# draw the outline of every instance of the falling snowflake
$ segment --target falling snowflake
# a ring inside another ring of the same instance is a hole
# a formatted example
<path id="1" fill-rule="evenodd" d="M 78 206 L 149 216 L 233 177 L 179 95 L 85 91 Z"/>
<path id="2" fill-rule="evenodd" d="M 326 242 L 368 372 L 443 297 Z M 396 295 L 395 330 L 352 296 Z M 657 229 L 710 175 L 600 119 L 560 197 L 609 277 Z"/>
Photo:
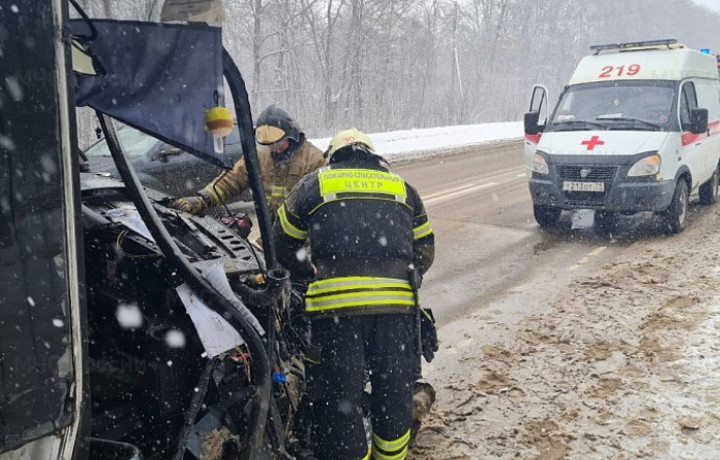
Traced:
<path id="1" fill-rule="evenodd" d="M 23 88 L 16 76 L 7 76 L 5 79 L 5 85 L 9 94 L 14 101 L 21 101 L 24 97 L 24 93 Z"/>
<path id="2" fill-rule="evenodd" d="M 184 334 L 181 330 L 174 329 L 167 332 L 165 336 L 165 341 L 169 348 L 183 348 L 186 343 L 186 339 Z"/>
<path id="3" fill-rule="evenodd" d="M 122 328 L 129 329 L 140 327 L 143 323 L 143 315 L 137 305 L 122 304 L 118 306 L 116 313 L 116 318 L 119 324 Z"/>

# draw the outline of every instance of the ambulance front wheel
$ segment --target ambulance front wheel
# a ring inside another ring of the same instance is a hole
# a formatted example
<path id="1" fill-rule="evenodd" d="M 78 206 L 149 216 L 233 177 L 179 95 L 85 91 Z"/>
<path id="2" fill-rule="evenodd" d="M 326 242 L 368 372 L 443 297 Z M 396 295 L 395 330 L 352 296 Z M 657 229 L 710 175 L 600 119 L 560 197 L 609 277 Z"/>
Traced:
<path id="1" fill-rule="evenodd" d="M 687 218 L 689 203 L 689 192 L 687 182 L 681 178 L 677 183 L 671 204 L 668 209 L 663 212 L 662 217 L 670 232 L 670 233 L 675 234 L 682 232 L 687 226 Z"/>
<path id="2" fill-rule="evenodd" d="M 554 227 L 559 219 L 562 209 L 548 206 L 538 205 L 534 205 L 534 215 L 535 219 L 540 226 L 544 228 L 550 227 Z"/>

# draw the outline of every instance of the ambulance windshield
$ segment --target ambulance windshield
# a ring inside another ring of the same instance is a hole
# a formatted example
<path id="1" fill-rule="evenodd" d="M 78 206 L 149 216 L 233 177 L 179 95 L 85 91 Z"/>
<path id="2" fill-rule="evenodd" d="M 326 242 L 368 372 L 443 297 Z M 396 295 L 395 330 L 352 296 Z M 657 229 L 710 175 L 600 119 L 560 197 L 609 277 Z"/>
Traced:
<path id="1" fill-rule="evenodd" d="M 548 125 L 544 132 L 559 131 L 597 129 L 604 130 L 630 130 L 667 131 L 675 118 L 673 107 L 676 83 L 669 81 L 646 80 L 642 81 L 618 81 L 593 83 L 571 86 L 564 92 Z"/>

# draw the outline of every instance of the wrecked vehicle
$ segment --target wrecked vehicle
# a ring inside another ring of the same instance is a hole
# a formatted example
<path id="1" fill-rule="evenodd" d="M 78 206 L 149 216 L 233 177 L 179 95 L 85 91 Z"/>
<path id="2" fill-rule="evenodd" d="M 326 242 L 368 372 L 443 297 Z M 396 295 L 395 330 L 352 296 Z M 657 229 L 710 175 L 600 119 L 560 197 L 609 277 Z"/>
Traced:
<path id="1" fill-rule="evenodd" d="M 260 190 L 249 105 L 240 73 L 221 45 L 220 27 L 91 20 L 80 11 L 81 19 L 69 20 L 69 4 L 53 1 L 21 1 L 2 9 L 2 37 L 27 37 L 26 26 L 32 23 L 33 39 L 19 40 L 24 46 L 5 47 L 0 58 L 7 83 L 1 92 L 2 196 L 0 263 L 5 274 L 0 291 L 0 458 L 20 458 L 281 458 L 290 442 L 288 423 L 303 391 L 302 336 L 289 327 L 293 294 L 287 273 L 275 264 L 271 246 L 258 253 L 232 226 L 208 217 L 188 216 L 162 205 L 169 197 L 142 187 L 122 152 L 109 116 L 224 167 L 224 140 L 212 128 L 207 112 L 224 105 L 223 80 L 231 88 L 246 162 L 251 166 L 251 187 Z M 74 106 L 94 107 L 123 181 L 81 171 L 75 141 Z M 256 193 L 256 211 L 263 236 L 269 231 L 269 217 L 262 193 Z M 152 85 L 161 85 L 174 96 L 169 103 Z M 27 79 L 49 68 L 52 78 Z M 193 75 L 186 67 L 203 69 Z M 34 51 L 33 61 L 22 55 Z"/>
<path id="2" fill-rule="evenodd" d="M 304 356 L 310 344 L 302 303 L 302 290 L 276 262 L 270 235 L 270 220 L 257 164 L 250 107 L 241 74 L 222 45 L 221 28 L 202 24 L 163 24 L 89 19 L 73 0 L 18 0 L 10 7 L 0 6 L 0 38 L 19 37 L 0 47 L 0 64 L 5 82 L 0 87 L 0 303 L 0 459 L 273 459 L 312 458 L 311 441 L 303 427 Z M 223 142 L 235 119 L 249 176 L 263 249 L 251 245 L 235 220 L 189 215 L 164 206 L 172 198 L 158 191 L 143 188 L 118 141 L 114 119 L 223 168 L 231 166 Z M 122 180 L 81 170 L 82 157 L 76 145 L 75 106 L 93 107 Z M 224 84 L 230 89 L 235 114 L 225 109 Z"/>
<path id="3" fill-rule="evenodd" d="M 158 140 L 129 126 L 121 126 L 117 131 L 119 140 L 143 186 L 177 197 L 185 196 L 202 188 L 222 172 L 222 168 L 201 159 L 167 143 Z M 120 177 L 105 139 L 100 139 L 82 152 L 87 160 L 88 170 L 97 173 L 106 173 L 111 177 Z M 228 159 L 228 163 L 237 161 L 243 156 L 238 130 L 234 129 L 225 139 L 225 154 Z"/>

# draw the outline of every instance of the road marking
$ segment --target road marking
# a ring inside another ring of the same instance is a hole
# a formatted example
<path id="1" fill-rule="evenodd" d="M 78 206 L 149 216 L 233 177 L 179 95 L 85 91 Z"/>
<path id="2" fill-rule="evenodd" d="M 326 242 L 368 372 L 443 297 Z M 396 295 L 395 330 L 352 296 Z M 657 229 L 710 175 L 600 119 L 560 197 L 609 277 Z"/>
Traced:
<path id="1" fill-rule="evenodd" d="M 437 203 L 449 200 L 458 196 L 464 195 L 475 192 L 480 190 L 485 189 L 498 185 L 496 182 L 490 182 L 485 184 L 465 186 L 457 188 L 450 190 L 456 190 L 451 192 L 446 191 L 441 193 L 432 195 L 429 199 L 423 198 L 424 204 L 427 205 L 434 203 Z"/>
<path id="2" fill-rule="evenodd" d="M 432 199 L 436 197 L 442 196 L 448 193 L 450 193 L 461 190 L 474 187 L 476 185 L 472 183 L 468 183 L 470 184 L 467 184 L 438 192 L 423 197 L 423 200 Z"/>
<path id="3" fill-rule="evenodd" d="M 595 257 L 602 253 L 603 251 L 607 249 L 607 246 L 600 246 L 591 251 L 581 258 L 574 264 L 567 268 L 567 272 L 572 272 L 577 270 L 583 265 L 590 261 L 590 257 Z"/>

